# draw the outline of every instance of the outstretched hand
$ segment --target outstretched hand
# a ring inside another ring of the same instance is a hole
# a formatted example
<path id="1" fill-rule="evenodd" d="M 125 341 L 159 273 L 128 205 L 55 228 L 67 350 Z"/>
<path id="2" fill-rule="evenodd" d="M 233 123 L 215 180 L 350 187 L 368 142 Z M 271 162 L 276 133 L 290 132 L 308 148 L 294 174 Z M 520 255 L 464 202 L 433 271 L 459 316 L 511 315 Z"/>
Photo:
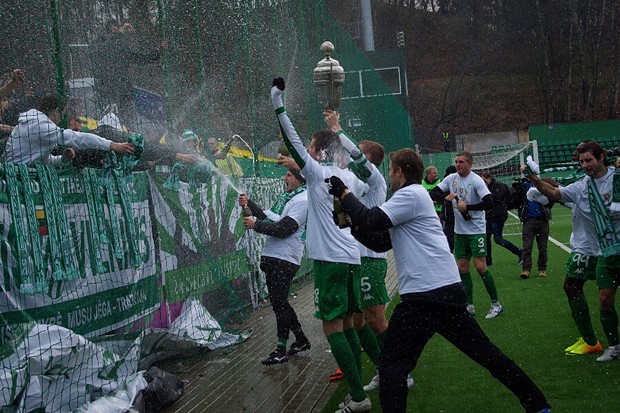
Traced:
<path id="1" fill-rule="evenodd" d="M 285 83 L 283 78 L 279 77 L 273 80 L 271 91 L 270 91 L 273 107 L 277 110 L 283 107 L 283 103 L 282 94 L 285 87 Z"/>
<path id="2" fill-rule="evenodd" d="M 116 152 L 117 153 L 121 155 L 131 155 L 135 152 L 135 148 L 133 144 L 127 142 L 121 143 L 115 142 L 111 142 L 110 147 L 110 151 Z"/>
<path id="3" fill-rule="evenodd" d="M 348 188 L 340 178 L 336 176 L 333 176 L 324 180 L 328 184 L 329 188 L 328 193 L 338 198 L 342 198 L 343 194 Z"/>
<path id="4" fill-rule="evenodd" d="M 323 113 L 323 117 L 326 124 L 332 132 L 336 133 L 337 132 L 342 130 L 342 129 L 339 123 L 340 115 L 339 113 L 331 109 L 326 109 Z"/>
<path id="5" fill-rule="evenodd" d="M 528 155 L 526 159 L 526 166 L 524 169 L 524 173 L 526 176 L 534 174 L 535 175 L 539 175 L 540 173 L 540 168 L 538 164 L 534 161 L 531 155 Z"/>
<path id="6" fill-rule="evenodd" d="M 283 78 L 281 77 L 277 77 L 279 78 L 274 78 L 272 85 L 273 86 L 277 87 L 279 90 L 283 91 L 285 88 L 285 82 Z"/>

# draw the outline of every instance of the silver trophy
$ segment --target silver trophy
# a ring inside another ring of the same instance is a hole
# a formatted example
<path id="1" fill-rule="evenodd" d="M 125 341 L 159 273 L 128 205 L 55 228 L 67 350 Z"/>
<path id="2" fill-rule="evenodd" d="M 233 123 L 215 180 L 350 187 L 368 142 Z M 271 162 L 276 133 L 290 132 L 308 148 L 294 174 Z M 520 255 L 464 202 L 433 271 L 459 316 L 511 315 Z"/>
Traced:
<path id="1" fill-rule="evenodd" d="M 319 62 L 313 72 L 313 82 L 315 85 L 319 101 L 324 108 L 336 110 L 340 105 L 341 95 L 345 77 L 344 69 L 340 66 L 339 62 L 330 57 L 334 50 L 334 46 L 330 41 L 326 41 L 321 44 L 320 50 L 326 57 Z"/>

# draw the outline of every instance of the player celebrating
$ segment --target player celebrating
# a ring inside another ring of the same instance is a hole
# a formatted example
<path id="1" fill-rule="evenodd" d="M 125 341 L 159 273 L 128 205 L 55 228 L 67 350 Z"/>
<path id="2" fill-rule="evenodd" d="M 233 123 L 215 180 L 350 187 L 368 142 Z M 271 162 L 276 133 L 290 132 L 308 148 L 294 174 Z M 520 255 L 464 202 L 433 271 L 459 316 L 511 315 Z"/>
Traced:
<path id="1" fill-rule="evenodd" d="M 299 166 L 307 182 L 308 208 L 306 241 L 308 258 L 313 259 L 313 267 L 315 291 L 315 316 L 322 320 L 324 333 L 328 341 L 333 354 L 349 385 L 351 398 L 342 409 L 342 413 L 365 412 L 371 410 L 372 405 L 363 388 L 358 367 L 361 363 L 360 342 L 353 324 L 353 313 L 360 312 L 360 300 L 361 296 L 359 272 L 360 268 L 360 253 L 357 243 L 351 234 L 349 228 L 341 229 L 333 224 L 332 217 L 334 199 L 328 192 L 323 180 L 333 175 L 340 176 L 359 196 L 363 194 L 364 185 L 350 171 L 341 169 L 338 165 L 343 161 L 343 148 L 337 135 L 331 131 L 319 131 L 314 134 L 307 150 L 303 145 L 285 110 L 282 99 L 282 92 L 285 87 L 284 80 L 280 78 L 274 80 L 271 92 L 272 102 L 278 118 L 284 141 L 291 155 Z"/>
<path id="2" fill-rule="evenodd" d="M 389 324 L 380 361 L 380 401 L 384 412 L 405 412 L 407 395 L 406 376 L 414 368 L 425 346 L 435 333 L 439 333 L 469 357 L 484 367 L 518 397 L 526 412 L 549 412 L 549 405 L 544 395 L 525 373 L 492 343 L 466 309 L 467 299 L 458 271 L 431 200 L 425 188 L 421 185 L 423 166 L 422 158 L 413 149 L 403 149 L 390 154 L 389 177 L 393 196 L 381 206 L 368 209 L 351 193 L 336 175 L 328 179 L 331 194 L 340 198 L 344 210 L 351 218 L 356 238 L 374 251 L 386 251 L 393 248 L 398 277 L 401 302 L 396 307 Z"/>
<path id="3" fill-rule="evenodd" d="M 490 319 L 495 318 L 503 312 L 503 308 L 499 301 L 495 283 L 486 263 L 486 228 L 485 211 L 493 206 L 493 198 L 483 179 L 472 170 L 473 162 L 473 156 L 468 152 L 461 152 L 456 155 L 455 162 L 457 172 L 448 176 L 430 193 L 433 200 L 438 202 L 444 200 L 452 202 L 455 218 L 455 228 L 454 253 L 463 284 L 467 293 L 468 303 L 467 309 L 472 315 L 476 314 L 473 302 L 473 284 L 470 272 L 470 263 L 472 256 L 475 268 L 481 277 L 491 300 L 491 306 L 485 318 Z"/>

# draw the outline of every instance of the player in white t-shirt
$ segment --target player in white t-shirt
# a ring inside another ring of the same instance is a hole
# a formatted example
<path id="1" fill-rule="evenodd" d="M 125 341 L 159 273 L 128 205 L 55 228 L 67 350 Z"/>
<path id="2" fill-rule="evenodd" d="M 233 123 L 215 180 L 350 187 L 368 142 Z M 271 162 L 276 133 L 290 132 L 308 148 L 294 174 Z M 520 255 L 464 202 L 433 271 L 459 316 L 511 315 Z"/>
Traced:
<path id="1" fill-rule="evenodd" d="M 363 293 L 361 305 L 363 312 L 354 314 L 354 325 L 364 350 L 373 364 L 378 367 L 380 350 L 383 346 L 384 337 L 388 324 L 385 314 L 386 305 L 390 300 L 385 283 L 385 278 L 387 270 L 387 254 L 374 252 L 359 242 L 361 257 L 361 288 Z M 357 146 L 346 134 L 342 129 L 339 122 L 340 116 L 338 112 L 328 109 L 324 113 L 325 122 L 332 131 L 338 134 L 344 149 L 348 152 L 352 159 L 348 164 L 349 169 L 354 172 L 359 179 L 366 182 L 367 188 L 364 196 L 359 199 L 369 208 L 380 205 L 385 202 L 387 195 L 387 187 L 385 179 L 377 167 L 383 163 L 385 155 L 383 147 L 376 142 L 367 140 L 360 141 Z M 364 388 L 365 391 L 378 390 L 380 385 L 378 371 Z M 409 388 L 413 387 L 414 381 L 412 377 L 408 377 L 407 383 Z"/>
<path id="2" fill-rule="evenodd" d="M 518 397 L 526 412 L 549 412 L 549 405 L 544 395 L 525 373 L 493 344 L 466 309 L 467 299 L 457 268 L 430 197 L 421 183 L 424 168 L 422 158 L 413 149 L 403 149 L 390 154 L 389 177 L 393 196 L 379 207 L 368 208 L 349 192 L 344 183 L 336 176 L 329 178 L 330 193 L 340 198 L 344 209 L 353 222 L 353 232 L 357 239 L 375 251 L 386 251 L 393 248 L 399 284 L 400 303 L 396 307 L 390 320 L 380 360 L 380 373 L 381 378 L 380 399 L 383 412 L 406 412 L 407 390 L 406 380 L 408 372 L 414 369 L 425 346 L 435 333 L 440 334 L 470 358 L 484 367 Z"/>
<path id="3" fill-rule="evenodd" d="M 271 365 L 283 363 L 288 361 L 288 356 L 310 349 L 311 345 L 303 330 L 294 310 L 288 301 L 291 283 L 300 266 L 304 248 L 302 234 L 305 229 L 307 214 L 307 197 L 305 179 L 298 169 L 289 169 L 283 178 L 287 190 L 280 196 L 269 210 L 264 211 L 244 194 L 239 196 L 239 204 L 242 208 L 247 205 L 251 210 L 253 217 L 243 217 L 245 227 L 267 236 L 261 256 L 260 266 L 265 274 L 269 297 L 273 310 L 276 316 L 277 336 L 276 349 L 260 362 L 266 365 Z M 291 331 L 296 339 L 287 352 L 287 342 Z"/>
<path id="4" fill-rule="evenodd" d="M 556 188 L 544 181 L 538 176 L 539 168 L 532 160 L 528 159 L 529 170 L 523 167 L 528 178 L 542 194 L 548 197 L 550 201 L 572 202 L 575 208 L 579 208 L 591 217 L 601 254 L 598 258 L 596 269 L 596 279 L 599 292 L 600 316 L 602 327 L 610 345 L 602 355 L 596 359 L 600 362 L 605 362 L 620 359 L 620 336 L 618 328 L 618 316 L 615 306 L 616 292 L 620 282 L 620 204 L 614 198 L 614 178 L 619 180 L 620 176 L 614 176 L 615 168 L 606 166 L 606 153 L 596 141 L 585 141 L 577 146 L 576 150 L 580 164 L 587 176 L 581 180 L 567 186 Z"/>
<path id="5" fill-rule="evenodd" d="M 591 320 L 589 307 L 583 289 L 586 280 L 596 280 L 596 267 L 600 251 L 589 207 L 585 210 L 572 203 L 566 203 L 565 206 L 571 208 L 573 232 L 570 237 L 570 243 L 571 251 L 566 263 L 566 276 L 563 287 L 567 297 L 572 316 L 578 328 L 580 337 L 576 343 L 566 348 L 565 353 L 573 355 L 581 355 L 595 353 L 603 351 L 602 347 L 595 334 Z"/>
<path id="6" fill-rule="evenodd" d="M 499 301 L 495 283 L 486 263 L 487 247 L 485 210 L 493 208 L 493 198 L 483 179 L 472 170 L 473 162 L 472 154 L 464 151 L 457 154 L 455 158 L 456 173 L 449 175 L 430 192 L 432 199 L 437 202 L 445 200 L 452 203 L 454 211 L 455 223 L 454 254 L 468 298 L 468 310 L 472 315 L 476 314 L 473 302 L 473 283 L 470 272 L 470 264 L 472 256 L 475 268 L 481 277 L 491 300 L 491 306 L 485 318 L 489 319 L 497 317 L 504 311 Z"/>
<path id="7" fill-rule="evenodd" d="M 341 229 L 333 223 L 334 198 L 328 193 L 324 180 L 333 175 L 339 176 L 358 196 L 362 196 L 366 186 L 348 170 L 342 169 L 340 165 L 344 163 L 344 151 L 338 137 L 334 132 L 327 130 L 315 132 L 307 149 L 303 145 L 285 110 L 281 94 L 285 87 L 283 78 L 274 79 L 271 95 L 272 101 L 282 132 L 283 140 L 295 162 L 299 165 L 308 185 L 308 213 L 306 237 L 307 257 L 313 260 L 313 268 L 315 292 L 315 316 L 322 320 L 323 330 L 333 354 L 349 385 L 351 399 L 343 411 L 360 412 L 371 410 L 372 406 L 370 400 L 364 391 L 359 372 L 361 364 L 361 345 L 353 324 L 353 313 L 361 312 L 360 263 L 360 252 L 356 241 L 351 234 L 350 228 Z"/>

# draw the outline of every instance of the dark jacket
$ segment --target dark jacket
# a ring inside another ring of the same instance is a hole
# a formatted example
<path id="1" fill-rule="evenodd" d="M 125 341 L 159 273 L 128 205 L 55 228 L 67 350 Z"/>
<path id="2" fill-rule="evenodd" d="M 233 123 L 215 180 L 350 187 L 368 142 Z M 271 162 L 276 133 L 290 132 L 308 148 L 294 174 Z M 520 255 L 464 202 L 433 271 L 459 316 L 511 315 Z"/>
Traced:
<path id="1" fill-rule="evenodd" d="M 73 161 L 73 166 L 77 168 L 82 168 L 86 167 L 95 168 L 100 168 L 103 166 L 103 162 L 108 152 L 106 151 L 95 149 L 81 149 L 76 151 L 76 155 Z M 103 124 L 96 129 L 92 131 L 92 133 L 114 142 L 118 143 L 127 142 L 131 134 L 127 132 L 120 131 L 111 126 Z"/>
<path id="2" fill-rule="evenodd" d="M 490 209 L 486 211 L 486 219 L 490 222 L 503 222 L 507 220 L 508 216 L 507 212 L 508 208 L 508 202 L 512 192 L 511 188 L 505 184 L 492 178 L 489 188 L 495 205 Z"/>

